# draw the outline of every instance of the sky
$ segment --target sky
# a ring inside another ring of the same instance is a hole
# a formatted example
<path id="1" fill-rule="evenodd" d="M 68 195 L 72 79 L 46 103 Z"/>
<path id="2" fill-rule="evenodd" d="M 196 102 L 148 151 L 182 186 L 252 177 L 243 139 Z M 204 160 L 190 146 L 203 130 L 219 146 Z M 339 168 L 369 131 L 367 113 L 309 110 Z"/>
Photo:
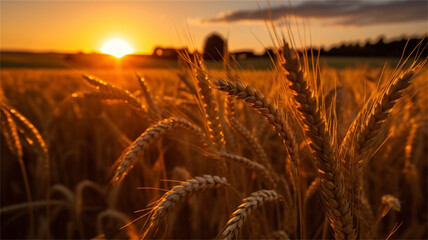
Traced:
<path id="1" fill-rule="evenodd" d="M 39 1 L 1 0 L 1 50 L 26 50 L 40 52 L 48 51 L 69 52 L 98 52 L 104 43 L 111 39 L 119 38 L 129 43 L 136 53 L 150 54 L 156 46 L 177 48 L 186 46 L 202 49 L 206 37 L 214 31 L 228 39 L 229 49 L 232 51 L 252 49 L 259 53 L 273 45 L 266 23 L 270 26 L 271 22 L 265 22 L 269 12 L 277 31 L 287 34 L 290 29 L 295 37 L 300 36 L 308 45 L 328 47 L 343 42 L 364 42 L 368 40 L 375 41 L 381 36 L 390 39 L 406 36 L 420 36 L 428 34 L 428 12 L 426 0 L 320 0 L 248 1 L 206 1 L 202 0 L 196 1 L 80 1 L 71 0 L 53 1 Z"/>

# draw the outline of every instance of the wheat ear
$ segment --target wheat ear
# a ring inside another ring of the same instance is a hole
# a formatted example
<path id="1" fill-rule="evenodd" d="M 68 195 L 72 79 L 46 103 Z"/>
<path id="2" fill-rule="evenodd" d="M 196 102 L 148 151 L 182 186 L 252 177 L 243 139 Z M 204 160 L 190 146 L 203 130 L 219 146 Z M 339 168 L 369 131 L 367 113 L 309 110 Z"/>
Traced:
<path id="1" fill-rule="evenodd" d="M 50 160 L 48 150 L 45 141 L 40 133 L 34 125 L 25 117 L 19 112 L 17 110 L 6 104 L 2 104 L 8 109 L 14 119 L 14 122 L 23 130 L 26 140 L 29 144 L 35 148 L 36 152 L 42 155 L 44 166 L 44 170 L 43 177 L 45 177 L 46 191 L 46 200 L 48 203 L 46 210 L 47 219 L 49 222 L 50 214 L 50 193 L 49 189 L 51 180 Z"/>
<path id="2" fill-rule="evenodd" d="M 150 224 L 143 236 L 143 239 L 149 235 L 153 231 L 158 227 L 162 220 L 166 219 L 177 206 L 181 202 L 190 197 L 194 194 L 202 192 L 209 189 L 213 189 L 222 186 L 229 186 L 226 178 L 222 178 L 218 176 L 205 175 L 203 176 L 188 180 L 178 185 L 173 187 L 171 190 L 164 194 L 162 198 L 158 201 L 155 207 L 153 208 L 152 213 L 150 220 Z"/>
<path id="3" fill-rule="evenodd" d="M 153 99 L 152 95 L 149 90 L 147 86 L 145 78 L 137 74 L 136 75 L 137 79 L 139 84 L 141 88 L 145 99 L 148 106 L 148 110 L 150 115 L 155 117 L 155 119 L 159 119 L 161 118 L 161 114 L 159 110 L 159 106 L 157 105 Z"/>
<path id="4" fill-rule="evenodd" d="M 302 68 L 294 50 L 290 49 L 286 43 L 283 49 L 283 55 L 285 62 L 282 66 L 286 71 L 285 75 L 297 106 L 302 121 L 305 127 L 305 134 L 310 141 L 309 145 L 310 149 L 313 154 L 321 181 L 321 189 L 323 194 L 325 209 L 336 239 L 355 239 L 356 235 L 354 230 L 352 212 L 347 197 L 342 175 L 340 163 L 337 158 L 334 146 L 329 132 L 327 128 L 326 121 L 320 110 L 318 103 L 313 91 L 310 89 Z"/>
<path id="5" fill-rule="evenodd" d="M 84 98 L 88 99 L 105 100 L 113 100 L 122 101 L 128 104 L 133 108 L 146 114 L 147 110 L 143 105 L 132 104 L 128 101 L 124 95 L 118 92 L 97 91 L 92 92 L 74 93 L 72 95 L 73 98 Z"/>
<path id="6" fill-rule="evenodd" d="M 248 216 L 257 208 L 261 206 L 267 202 L 274 201 L 279 201 L 283 198 L 273 190 L 259 190 L 261 191 L 254 192 L 248 197 L 244 199 L 242 204 L 238 208 L 231 216 L 224 229 L 225 229 L 222 234 L 222 239 L 236 239 L 241 231 Z"/>
<path id="7" fill-rule="evenodd" d="M 372 105 L 371 107 L 367 106 L 369 113 L 362 111 L 353 123 L 345 138 L 341 147 L 342 152 L 347 146 L 352 152 L 345 155 L 346 162 L 346 170 L 350 175 L 348 183 L 349 190 L 351 194 L 354 211 L 359 214 L 362 221 L 367 229 L 373 222 L 367 220 L 374 220 L 373 213 L 363 191 L 363 180 L 362 173 L 364 167 L 371 157 L 374 152 L 384 140 L 385 134 L 379 134 L 383 131 L 392 109 L 403 95 L 403 92 L 409 87 L 415 73 L 415 69 L 411 69 L 397 78 L 393 79 L 387 88 Z"/>
<path id="8" fill-rule="evenodd" d="M 215 146 L 219 149 L 223 149 L 225 144 L 224 135 L 219 116 L 218 106 L 213 95 L 211 87 L 205 82 L 208 78 L 208 74 L 206 72 L 205 67 L 201 59 L 197 59 L 196 62 L 197 67 L 194 68 L 194 75 L 197 85 L 198 95 L 201 100 L 202 105 L 206 121 L 207 119 L 207 127 L 209 132 L 209 136 Z"/>
<path id="9" fill-rule="evenodd" d="M 370 157 L 370 154 L 373 149 L 378 148 L 374 144 L 374 140 L 382 141 L 377 139 L 378 135 L 391 113 L 391 109 L 395 106 L 397 101 L 403 96 L 403 92 L 410 84 L 410 82 L 415 74 L 415 70 L 411 69 L 392 81 L 390 85 L 369 110 L 369 114 L 362 112 L 353 123 L 352 126 L 345 137 L 342 144 L 342 148 L 352 145 L 353 155 L 355 156 L 352 162 L 360 169 L 362 168 Z"/>
<path id="10" fill-rule="evenodd" d="M 106 100 L 107 99 L 112 99 L 121 100 L 126 102 L 137 109 L 141 109 L 142 105 L 140 101 L 138 101 L 136 97 L 132 95 L 129 91 L 121 89 L 113 85 L 106 83 L 106 82 L 96 78 L 92 76 L 89 76 L 83 75 L 83 78 L 89 83 L 97 88 L 100 92 L 104 92 L 104 95 L 101 95 L 97 97 L 102 98 L 101 96 L 104 96 Z M 88 97 L 90 96 L 85 96 Z"/>
<path id="11" fill-rule="evenodd" d="M 24 132 L 24 133 L 29 140 L 29 144 L 35 147 L 38 152 L 42 153 L 43 157 L 47 158 L 48 152 L 45 141 L 35 126 L 25 117 L 15 109 L 5 104 L 3 104 L 9 111 L 14 118 L 14 120 Z M 50 169 L 49 168 L 49 162 L 47 162 L 47 168 L 46 170 Z"/>
<path id="12" fill-rule="evenodd" d="M 33 149 L 42 156 L 44 165 L 44 172 L 43 177 L 45 177 L 46 185 L 48 194 L 47 199 L 49 199 L 49 193 L 48 189 L 50 185 L 50 162 L 48 150 L 45 141 L 40 133 L 34 125 L 25 117 L 19 112 L 15 109 L 10 106 L 3 104 L 4 106 L 10 113 L 16 126 L 18 127 L 24 136 L 26 141 L 32 146 L 34 147 Z"/>
<path id="13" fill-rule="evenodd" d="M 245 86 L 239 83 L 220 79 L 212 82 L 217 86 L 220 91 L 227 92 L 231 96 L 237 97 L 236 99 L 244 102 L 251 106 L 252 108 L 264 116 L 275 129 L 278 134 L 282 139 L 287 149 L 291 159 L 295 166 L 299 166 L 298 146 L 293 132 L 289 126 L 281 112 L 277 109 L 271 101 L 265 97 L 259 92 L 255 90 L 249 86 Z"/>
<path id="14" fill-rule="evenodd" d="M 113 183 L 121 181 L 131 169 L 135 163 L 137 154 L 147 149 L 156 141 L 171 130 L 178 128 L 184 129 L 201 138 L 203 142 L 206 138 L 205 134 L 196 126 L 184 119 L 178 118 L 171 118 L 164 120 L 160 121 L 143 132 L 128 148 L 122 155 L 118 160 L 116 164 L 117 166 L 114 176 L 112 180 Z"/>
<path id="15" fill-rule="evenodd" d="M 18 159 L 22 159 L 23 155 L 22 145 L 21 145 L 18 133 L 18 129 L 10 113 L 3 103 L 2 105 L 1 111 L 2 115 L 1 119 L 2 127 L 2 131 L 1 132 L 3 136 L 4 136 L 7 143 L 7 146 L 12 154 L 16 156 Z"/>
<path id="16" fill-rule="evenodd" d="M 18 132 L 18 128 L 13 120 L 11 113 L 4 103 L 2 103 L 1 108 L 2 117 L 1 115 L 2 129 L 2 133 L 7 140 L 7 144 L 12 144 L 8 146 L 11 151 L 18 159 L 24 183 L 25 190 L 27 198 L 28 203 L 29 219 L 30 232 L 30 236 L 33 236 L 34 232 L 35 220 L 34 209 L 32 203 L 32 198 L 30 184 L 25 164 L 23 158 L 23 151 Z"/>

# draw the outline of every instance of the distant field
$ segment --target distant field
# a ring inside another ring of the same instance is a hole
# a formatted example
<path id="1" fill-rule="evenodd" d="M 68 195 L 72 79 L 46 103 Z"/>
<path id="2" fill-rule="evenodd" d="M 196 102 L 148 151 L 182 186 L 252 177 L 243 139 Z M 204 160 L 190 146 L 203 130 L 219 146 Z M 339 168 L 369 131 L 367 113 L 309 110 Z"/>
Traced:
<path id="1" fill-rule="evenodd" d="M 18 53 L 20 54 L 1 53 L 0 62 L 2 68 L 68 68 L 64 60 L 65 54 L 44 54 Z"/>
<path id="2" fill-rule="evenodd" d="M 88 68 L 83 63 L 76 66 L 65 61 L 66 54 L 51 53 L 45 54 L 23 53 L 1 53 L 0 62 L 1 68 L 52 68 L 56 69 L 61 68 Z M 320 57 L 320 65 L 326 67 L 326 66 L 336 68 L 360 67 L 362 66 L 376 68 L 382 67 L 386 63 L 391 67 L 395 67 L 400 59 L 396 58 L 370 57 L 329 57 Z M 271 60 L 267 58 L 253 58 L 255 59 L 240 60 L 233 65 L 237 68 L 246 69 L 270 69 L 272 66 Z M 138 67 L 139 68 L 178 68 L 178 64 L 175 60 L 161 59 L 149 59 L 140 61 Z M 208 67 L 217 69 L 222 68 L 222 63 L 218 62 L 208 62 Z M 120 66 L 120 61 L 118 61 L 118 66 Z M 122 60 L 127 62 L 127 59 Z M 134 57 L 133 55 L 128 58 Z"/>

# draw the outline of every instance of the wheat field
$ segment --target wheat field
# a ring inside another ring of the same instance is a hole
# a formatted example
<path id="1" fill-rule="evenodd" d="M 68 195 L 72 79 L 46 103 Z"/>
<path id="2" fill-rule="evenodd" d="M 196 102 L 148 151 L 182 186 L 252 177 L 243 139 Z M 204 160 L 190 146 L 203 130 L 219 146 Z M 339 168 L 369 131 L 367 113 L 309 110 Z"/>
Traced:
<path id="1" fill-rule="evenodd" d="M 180 69 L 64 70 L 1 70 L 1 117 L 1 174 L 2 204 L 0 209 L 2 238 L 101 239 L 214 239 L 420 239 L 428 237 L 427 213 L 428 99 L 426 59 L 416 57 L 394 68 L 359 67 L 340 69 L 311 65 L 310 58 L 300 56 L 286 44 L 278 49 L 274 68 L 267 70 L 242 70 L 235 68 L 225 59 L 224 69 L 208 69 L 202 59 L 183 56 Z"/>

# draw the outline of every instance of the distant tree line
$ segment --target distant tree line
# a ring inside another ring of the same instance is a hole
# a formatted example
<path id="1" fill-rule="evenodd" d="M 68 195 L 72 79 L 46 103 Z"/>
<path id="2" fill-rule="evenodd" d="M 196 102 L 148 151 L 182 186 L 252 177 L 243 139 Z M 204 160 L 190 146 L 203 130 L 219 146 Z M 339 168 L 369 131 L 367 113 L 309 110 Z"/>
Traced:
<path id="1" fill-rule="evenodd" d="M 425 52 L 423 55 L 427 56 L 427 38 L 420 38 L 404 39 L 386 42 L 382 36 L 375 44 L 367 40 L 365 44 L 357 43 L 343 43 L 339 46 L 330 48 L 329 51 L 323 48 L 319 50 L 317 49 L 311 49 L 316 56 L 320 50 L 320 56 L 347 56 L 370 57 L 401 57 L 405 49 L 404 56 L 408 56 L 417 46 L 420 46 L 420 50 Z M 209 60 L 220 60 L 223 58 L 223 54 L 226 44 L 224 39 L 218 34 L 214 33 L 207 37 L 202 54 L 204 59 Z M 232 58 L 239 60 L 250 58 L 274 57 L 274 51 L 271 49 L 266 49 L 264 53 L 260 55 L 254 54 L 254 51 L 237 51 L 229 53 Z M 160 58 L 176 58 L 180 54 L 187 50 L 185 49 L 178 49 L 157 47 L 154 51 L 152 56 Z"/>
<path id="2" fill-rule="evenodd" d="M 343 44 L 337 47 L 333 47 L 327 51 L 322 48 L 320 54 L 323 56 L 351 56 L 374 57 L 376 56 L 381 57 L 398 57 L 402 56 L 404 51 L 404 56 L 408 56 L 418 45 L 420 46 L 419 51 L 424 50 L 425 54 L 423 55 L 427 56 L 427 40 L 426 36 L 423 40 L 420 38 L 414 38 L 409 40 L 405 39 L 397 40 L 385 43 L 384 38 L 380 38 L 377 42 L 373 44 L 368 41 L 362 46 L 358 43 L 352 44 Z"/>

